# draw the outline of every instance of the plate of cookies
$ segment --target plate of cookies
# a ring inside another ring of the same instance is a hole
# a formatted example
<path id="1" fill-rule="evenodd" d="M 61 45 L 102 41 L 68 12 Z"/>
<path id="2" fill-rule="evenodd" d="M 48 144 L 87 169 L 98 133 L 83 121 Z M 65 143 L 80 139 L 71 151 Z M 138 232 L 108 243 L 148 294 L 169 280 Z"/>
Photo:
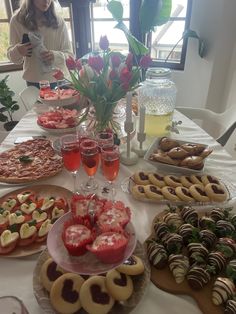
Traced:
<path id="1" fill-rule="evenodd" d="M 187 175 L 173 174 L 168 174 L 153 172 L 145 172 L 141 171 L 133 174 L 129 179 L 128 190 L 127 190 L 136 200 L 161 203 L 187 204 L 198 205 L 204 205 L 223 204 L 235 198 L 236 194 L 236 190 L 234 186 L 228 182 L 210 174 L 203 173 Z"/>
<path id="2" fill-rule="evenodd" d="M 174 138 L 162 137 L 164 138 L 157 138 L 152 144 L 144 156 L 144 160 L 153 165 L 161 169 L 166 171 L 181 172 L 196 172 L 203 171 L 204 167 L 205 159 L 214 151 L 207 146 L 208 145 L 172 139 Z"/>
<path id="3" fill-rule="evenodd" d="M 138 241 L 135 250 L 131 256 L 123 263 L 116 268 L 100 275 L 92 276 L 85 276 L 75 273 L 69 273 L 57 265 L 55 261 L 52 259 L 47 250 L 44 250 L 39 257 L 33 275 L 33 286 L 34 294 L 40 306 L 44 312 L 48 314 L 67 313 L 76 313 L 80 314 L 89 313 L 93 313 L 128 314 L 135 308 L 142 298 L 150 279 L 150 267 L 143 246 Z"/>
<path id="4" fill-rule="evenodd" d="M 184 206 L 165 210 L 157 215 L 153 220 L 152 229 L 148 238 L 145 242 L 147 255 L 151 265 L 151 281 L 159 288 L 173 294 L 188 295 L 195 299 L 203 314 L 215 313 L 213 314 L 235 313 L 236 303 L 234 298 L 235 292 L 235 274 L 236 270 L 235 249 L 235 233 L 236 229 L 235 218 L 235 214 L 232 209 L 221 206 L 208 209 L 204 208 L 200 211 L 190 206 Z"/>

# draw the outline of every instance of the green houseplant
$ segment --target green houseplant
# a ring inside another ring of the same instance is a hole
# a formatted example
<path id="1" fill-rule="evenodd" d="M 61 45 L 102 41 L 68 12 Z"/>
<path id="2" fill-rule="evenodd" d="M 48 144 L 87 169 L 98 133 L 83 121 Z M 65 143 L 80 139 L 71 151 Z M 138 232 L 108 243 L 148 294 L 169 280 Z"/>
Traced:
<path id="1" fill-rule="evenodd" d="M 6 131 L 11 131 L 15 126 L 18 122 L 18 121 L 13 120 L 13 113 L 18 110 L 19 110 L 19 106 L 17 103 L 17 101 L 13 100 L 13 98 L 15 94 L 9 87 L 7 83 L 7 82 L 9 75 L 5 76 L 1 81 L 0 79 L 0 122 L 4 122 L 3 126 Z"/>

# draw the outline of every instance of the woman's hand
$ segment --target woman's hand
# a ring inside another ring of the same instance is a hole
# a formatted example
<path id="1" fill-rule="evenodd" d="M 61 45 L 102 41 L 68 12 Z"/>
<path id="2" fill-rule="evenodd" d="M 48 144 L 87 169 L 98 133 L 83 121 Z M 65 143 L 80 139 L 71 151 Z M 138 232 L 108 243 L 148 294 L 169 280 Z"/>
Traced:
<path id="1" fill-rule="evenodd" d="M 41 52 L 40 56 L 41 56 L 42 61 L 49 65 L 53 63 L 54 59 L 54 55 L 52 51 L 48 50 L 50 51 L 45 51 Z"/>
<path id="2" fill-rule="evenodd" d="M 24 57 L 26 56 L 27 57 L 31 57 L 32 53 L 32 45 L 29 41 L 28 43 L 23 44 L 19 44 L 18 43 L 17 48 L 20 54 Z"/>

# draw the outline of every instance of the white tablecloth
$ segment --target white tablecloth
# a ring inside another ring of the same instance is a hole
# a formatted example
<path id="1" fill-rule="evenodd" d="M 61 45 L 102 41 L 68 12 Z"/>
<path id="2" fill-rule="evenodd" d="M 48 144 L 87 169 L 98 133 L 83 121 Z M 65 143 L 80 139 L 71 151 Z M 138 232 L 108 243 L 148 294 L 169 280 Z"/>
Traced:
<path id="1" fill-rule="evenodd" d="M 20 259 L 0 257 L 0 295 L 14 295 L 20 298 L 25 304 L 30 314 L 36 314 L 43 313 L 34 297 L 32 285 L 32 275 L 39 254 Z M 205 166 L 205 172 L 218 176 L 223 176 L 232 183 L 236 185 L 236 163 L 218 143 L 207 134 L 198 126 L 180 113 L 176 112 L 174 119 L 184 121 L 179 128 L 181 134 L 173 134 L 172 136 L 179 139 L 203 143 L 207 144 L 215 150 L 207 159 Z M 156 214 L 163 210 L 163 206 L 135 201 L 130 195 L 123 192 L 120 187 L 122 181 L 129 176 L 136 170 L 155 170 L 152 166 L 140 159 L 139 163 L 134 166 L 129 167 L 121 165 L 120 173 L 116 181 L 117 191 L 116 198 L 125 202 L 132 209 L 132 221 L 135 227 L 138 239 L 142 242 L 147 238 L 150 233 L 151 222 Z M 192 298 L 185 296 L 172 295 L 159 289 L 150 282 L 144 297 L 133 312 L 137 314 L 144 314 L 142 313 L 155 314 L 184 313 L 199 314 L 201 312 Z M 52 139 L 54 138 L 39 128 L 36 123 L 36 115 L 32 110 L 21 120 L 17 126 L 8 136 L 0 146 L 1 151 L 11 148 L 16 138 L 21 136 L 44 135 Z M 39 183 L 40 184 L 55 184 L 72 190 L 72 182 L 70 174 L 65 169 L 63 172 L 52 178 Z M 4 185 L 0 183 L 0 197 L 5 194 L 18 188 L 17 186 L 11 187 Z M 101 183 L 105 181 L 99 170 L 95 178 Z M 86 178 L 82 168 L 79 173 L 79 180 L 80 182 Z"/>

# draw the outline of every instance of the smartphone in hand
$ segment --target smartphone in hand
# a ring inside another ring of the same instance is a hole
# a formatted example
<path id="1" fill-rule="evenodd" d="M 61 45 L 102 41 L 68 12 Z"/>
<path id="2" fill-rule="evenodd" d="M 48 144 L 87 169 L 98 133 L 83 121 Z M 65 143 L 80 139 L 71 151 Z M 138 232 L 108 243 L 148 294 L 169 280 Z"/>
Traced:
<path id="1" fill-rule="evenodd" d="M 28 34 L 24 33 L 22 37 L 22 44 L 24 44 L 30 42 L 30 40 Z"/>

